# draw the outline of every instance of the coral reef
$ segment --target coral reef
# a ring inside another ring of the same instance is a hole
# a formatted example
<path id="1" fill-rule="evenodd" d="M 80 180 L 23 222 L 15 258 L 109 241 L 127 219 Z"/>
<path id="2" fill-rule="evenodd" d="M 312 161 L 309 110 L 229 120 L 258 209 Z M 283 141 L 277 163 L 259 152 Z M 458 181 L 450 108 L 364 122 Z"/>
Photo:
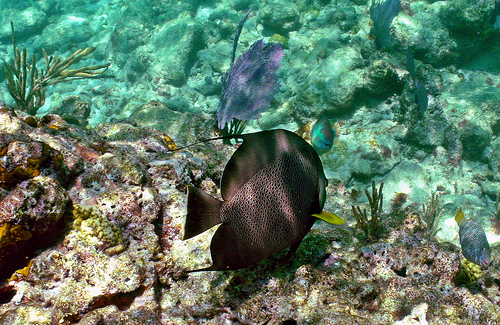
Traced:
<path id="1" fill-rule="evenodd" d="M 0 203 L 0 265 L 0 282 L 6 280 L 16 270 L 24 267 L 39 249 L 43 249 L 53 244 L 64 228 L 65 216 L 68 210 L 69 200 L 68 194 L 57 181 L 49 177 L 39 176 L 20 183 L 10 191 Z"/>
<path id="2" fill-rule="evenodd" d="M 15 224 L 9 219 L 9 235 L 16 224 L 34 233 L 30 239 L 15 242 L 10 239 L 18 236 L 2 235 L 2 240 L 10 243 L 1 249 L 17 247 L 30 240 L 48 224 L 48 216 L 69 215 L 58 223 L 66 230 L 56 235 L 42 234 L 53 239 L 48 246 L 30 245 L 39 250 L 13 270 L 2 269 L 9 281 L 0 288 L 0 324 L 64 324 L 126 321 L 133 324 L 218 323 L 230 321 L 238 323 L 277 323 L 290 322 L 315 324 L 390 323 L 416 317 L 429 322 L 459 322 L 464 319 L 479 322 L 499 322 L 500 316 L 495 310 L 500 302 L 500 289 L 496 284 L 500 276 L 500 267 L 494 263 L 474 285 L 462 287 L 454 283 L 461 269 L 458 246 L 428 239 L 428 225 L 421 214 L 410 205 L 404 205 L 390 213 L 378 239 L 367 243 L 359 240 L 354 218 L 347 218 L 351 227 L 335 228 L 319 223 L 314 226 L 291 261 L 280 267 L 281 253 L 247 269 L 229 272 L 208 272 L 186 275 L 185 271 L 208 261 L 208 233 L 181 242 L 181 231 L 184 220 L 186 185 L 193 184 L 216 196 L 215 183 L 220 179 L 223 168 L 221 162 L 234 151 L 233 147 L 216 144 L 192 148 L 196 155 L 189 151 L 171 152 L 163 132 L 142 129 L 125 124 L 106 124 L 93 131 L 85 131 L 75 126 L 54 128 L 43 125 L 32 128 L 3 110 L 0 115 L 3 131 L 10 130 L 16 136 L 36 137 L 41 142 L 50 141 L 51 146 L 63 152 L 65 165 L 83 167 L 85 174 L 74 167 L 68 168 L 70 181 L 62 189 L 55 178 L 39 176 L 19 183 L 2 196 L 2 207 L 11 206 L 19 196 L 17 188 L 40 183 L 52 196 L 40 196 L 23 210 L 28 213 Z M 329 210 L 343 202 L 342 182 L 332 182 L 327 189 L 333 195 L 328 198 Z M 385 182 L 383 187 L 373 188 L 370 197 L 380 208 L 387 186 Z M 47 218 L 30 219 L 30 209 Z M 55 114 L 48 123 L 65 123 Z M 345 210 L 351 205 L 347 199 L 342 203 Z M 494 249 L 492 258 L 499 259 L 498 254 Z M 73 214 L 68 200 L 73 201 Z M 55 192 L 63 196 L 54 199 Z"/>
<path id="3" fill-rule="evenodd" d="M 26 49 L 15 52 L 28 91 L 34 67 L 41 68 L 51 57 L 27 57 L 43 48 L 55 58 L 70 58 L 77 49 L 93 48 L 94 64 L 113 62 L 107 69 L 114 78 L 57 83 L 45 88 L 45 103 L 33 117 L 17 109 L 8 87 L 0 86 L 0 324 L 333 324 L 378 324 L 403 323 L 492 324 L 500 322 L 499 208 L 495 201 L 500 190 L 500 117 L 499 8 L 496 0 L 402 1 L 397 15 L 378 37 L 390 40 L 390 46 L 379 50 L 371 34 L 369 0 L 261 1 L 250 0 L 157 2 L 140 0 L 118 7 L 115 1 L 31 1 L 0 0 L 0 52 L 12 54 L 11 21 L 16 25 L 16 36 Z M 175 151 L 198 140 L 221 136 L 214 119 L 220 100 L 223 73 L 230 69 L 234 32 L 243 13 L 253 8 L 243 26 L 236 57 L 258 39 L 282 41 L 284 55 L 276 73 L 280 87 L 259 119 L 246 122 L 248 132 L 278 128 L 296 131 L 323 117 L 338 120 L 333 148 L 321 157 L 328 183 L 325 209 L 346 218 L 346 227 L 334 228 L 321 222 L 314 225 L 289 263 L 281 265 L 285 251 L 240 271 L 185 273 L 198 265 L 209 265 L 209 233 L 181 242 L 186 205 L 186 187 L 191 184 L 219 199 L 223 165 L 238 146 L 213 141 Z M 493 263 L 482 269 L 460 261 L 458 228 L 453 218 L 460 208 L 482 226 L 491 245 Z M 369 242 L 351 212 L 352 206 L 370 206 L 369 198 L 361 192 L 373 182 L 385 185 L 377 193 L 384 228 Z M 415 79 L 426 88 L 416 103 Z M 9 75 L 0 70 L 0 83 L 7 85 Z M 413 51 L 413 63 L 408 66 L 407 49 Z"/>

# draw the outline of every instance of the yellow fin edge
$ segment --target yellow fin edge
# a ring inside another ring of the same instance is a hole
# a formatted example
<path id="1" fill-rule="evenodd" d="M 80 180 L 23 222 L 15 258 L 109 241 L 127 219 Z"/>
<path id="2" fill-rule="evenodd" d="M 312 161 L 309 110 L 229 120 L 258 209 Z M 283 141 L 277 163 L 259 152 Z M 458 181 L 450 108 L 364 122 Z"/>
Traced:
<path id="1" fill-rule="evenodd" d="M 326 211 L 323 211 L 319 214 L 313 214 L 314 217 L 321 219 L 331 224 L 333 224 L 340 225 L 345 223 L 345 220 L 340 217 L 336 215 Z"/>
<path id="2" fill-rule="evenodd" d="M 465 222 L 465 218 L 461 209 L 462 208 L 460 208 L 456 216 L 455 215 L 455 219 L 458 225 L 460 225 L 464 220 Z"/>

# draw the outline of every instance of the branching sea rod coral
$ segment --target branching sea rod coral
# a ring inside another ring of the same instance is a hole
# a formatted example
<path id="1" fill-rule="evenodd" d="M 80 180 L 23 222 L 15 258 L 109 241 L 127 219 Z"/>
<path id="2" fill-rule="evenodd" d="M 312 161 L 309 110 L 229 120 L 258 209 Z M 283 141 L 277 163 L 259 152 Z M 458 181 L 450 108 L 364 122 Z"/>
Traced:
<path id="1" fill-rule="evenodd" d="M 423 211 L 423 220 L 427 223 L 428 227 L 427 233 L 430 237 L 434 236 L 439 229 L 435 229 L 437 228 L 439 218 L 443 215 L 444 210 L 441 206 L 439 198 L 436 193 L 432 192 L 431 196 L 426 205 L 422 205 Z"/>
<path id="2" fill-rule="evenodd" d="M 14 25 L 11 21 L 14 56 L 14 63 L 10 64 L 4 61 L 5 74 L 7 78 L 7 83 L 8 91 L 15 101 L 19 109 L 26 111 L 32 115 L 36 114 L 39 108 L 45 104 L 45 87 L 65 81 L 88 78 L 99 78 L 107 69 L 109 64 L 82 67 L 70 70 L 68 68 L 93 52 L 95 48 L 91 48 L 79 49 L 64 60 L 51 56 L 49 57 L 44 49 L 42 50 L 45 61 L 45 70 L 37 70 L 35 54 L 32 56 L 31 63 L 28 63 L 26 47 L 21 51 L 16 45 L 14 33 Z"/>
<path id="3" fill-rule="evenodd" d="M 358 207 L 352 206 L 352 210 L 357 222 L 357 227 L 363 230 L 367 238 L 373 237 L 377 237 L 380 233 L 381 227 L 385 222 L 381 218 L 383 199 L 382 191 L 383 187 L 383 181 L 380 185 L 378 192 L 375 186 L 375 182 L 372 180 L 372 196 L 365 188 L 365 193 L 369 201 L 370 207 L 370 220 L 366 211 L 366 208 L 362 210 Z"/>

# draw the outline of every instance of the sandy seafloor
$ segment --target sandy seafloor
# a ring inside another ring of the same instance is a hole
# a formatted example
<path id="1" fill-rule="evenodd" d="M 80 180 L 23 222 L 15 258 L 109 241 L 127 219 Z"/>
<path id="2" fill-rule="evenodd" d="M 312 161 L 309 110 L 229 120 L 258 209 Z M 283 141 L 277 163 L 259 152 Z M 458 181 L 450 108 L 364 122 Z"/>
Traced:
<path id="1" fill-rule="evenodd" d="M 391 25 L 391 48 L 378 48 L 371 30 L 370 0 L 263 1 L 241 0 L 213 1 L 12 1 L 0 0 L 0 57 L 10 63 L 13 57 L 10 21 L 14 21 L 17 45 L 36 55 L 39 69 L 44 66 L 41 48 L 62 59 L 82 47 L 93 46 L 97 49 L 79 65 L 111 64 L 106 74 L 112 78 L 79 80 L 47 86 L 46 103 L 38 112 L 36 122 L 28 122 L 22 112 L 9 112 L 15 105 L 7 90 L 4 72 L 0 71 L 0 99 L 8 108 L 0 113 L 0 172 L 7 176 L 7 168 L 35 163 L 30 175 L 0 190 L 0 283 L 0 324 L 221 324 L 385 324 L 400 321 L 410 324 L 492 324 L 500 322 L 500 278 L 497 245 L 500 239 L 500 209 L 495 202 L 500 192 L 500 6 L 494 0 L 402 1 L 400 10 Z M 329 183 L 326 209 L 347 219 L 347 226 L 339 229 L 317 221 L 293 260 L 280 269 L 275 257 L 243 271 L 185 274 L 186 270 L 209 265 L 210 233 L 181 242 L 186 203 L 186 185 L 194 185 L 220 198 L 219 182 L 224 166 L 236 147 L 214 142 L 169 153 L 165 134 L 179 146 L 219 135 L 215 115 L 218 108 L 222 74 L 229 70 L 233 37 L 240 19 L 249 8 L 253 8 L 241 32 L 237 56 L 257 40 L 281 37 L 284 53 L 278 73 L 280 88 L 266 112 L 246 125 L 245 132 L 279 128 L 295 131 L 311 125 L 322 116 L 339 120 L 333 149 L 321 157 Z M 457 283 L 461 254 L 455 215 L 460 208 L 482 226 L 492 248 L 493 262 L 475 284 Z M 367 206 L 366 196 L 354 197 L 351 193 L 370 188 L 372 179 L 377 185 L 384 181 L 384 227 L 379 237 L 366 240 L 351 212 L 351 205 Z M 428 107 L 422 115 L 415 99 L 415 89 L 407 66 L 406 51 L 409 46 L 415 58 L 416 74 L 427 90 Z M 95 206 L 95 222 L 84 227 L 72 221 L 74 206 Z M 433 226 L 422 209 L 433 195 L 438 198 L 438 219 Z M 33 260 L 28 271 L 7 283 L 11 274 Z M 29 239 L 7 235 L 6 224 L 22 234 L 33 234 Z M 80 126 L 64 122 L 76 112 Z M 81 107 L 90 107 L 89 117 L 78 116 Z"/>

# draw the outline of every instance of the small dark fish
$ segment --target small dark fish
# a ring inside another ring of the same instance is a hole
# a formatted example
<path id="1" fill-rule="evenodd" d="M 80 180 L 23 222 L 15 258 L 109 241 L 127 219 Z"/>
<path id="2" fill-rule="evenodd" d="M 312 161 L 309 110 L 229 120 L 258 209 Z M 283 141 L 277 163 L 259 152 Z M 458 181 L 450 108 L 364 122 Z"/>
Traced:
<path id="1" fill-rule="evenodd" d="M 460 243 L 462 248 L 462 253 L 467 260 L 481 266 L 488 266 L 491 261 L 491 250 L 484 231 L 481 227 L 475 220 L 471 219 L 466 220 L 461 209 L 460 209 L 455 218 L 456 221 L 459 226 Z"/>
<path id="2" fill-rule="evenodd" d="M 311 134 L 311 143 L 313 147 L 320 155 L 330 151 L 333 146 L 334 137 L 337 135 L 334 128 L 335 120 L 331 120 L 325 117 L 321 117 L 317 122 L 313 128 Z"/>
<path id="3" fill-rule="evenodd" d="M 423 81 L 418 81 L 414 84 L 416 84 L 415 100 L 418 105 L 419 105 L 420 117 L 424 117 L 426 111 L 428 107 L 428 93 L 425 85 Z"/>
<path id="4" fill-rule="evenodd" d="M 414 58 L 413 53 L 410 48 L 411 47 L 408 47 L 406 53 L 406 59 L 407 67 L 411 77 L 414 87 L 417 87 L 416 82 L 417 84 L 417 78 L 416 71 L 415 62 Z"/>
<path id="5" fill-rule="evenodd" d="M 413 84 L 415 88 L 415 101 L 419 106 L 420 113 L 420 117 L 424 117 L 426 111 L 428 107 L 428 92 L 425 85 L 423 81 L 417 79 L 415 64 L 415 59 L 414 61 L 413 53 L 409 47 L 408 48 L 406 54 L 406 59 L 408 70 L 410 74 Z"/>
<path id="6" fill-rule="evenodd" d="M 215 271 L 245 268 L 290 246 L 288 256 L 292 256 L 314 223 L 319 218 L 331 223 L 340 224 L 345 223 L 341 218 L 321 210 L 325 204 L 327 180 L 324 174 L 321 161 L 315 150 L 300 136 L 285 130 L 272 130 L 234 136 L 244 141 L 230 159 L 224 170 L 221 182 L 222 202 L 214 198 L 197 188 L 189 186 L 184 239 L 188 239 L 201 233 L 216 225 L 221 224 L 212 239 L 211 246 L 212 266 L 194 271 Z"/>

